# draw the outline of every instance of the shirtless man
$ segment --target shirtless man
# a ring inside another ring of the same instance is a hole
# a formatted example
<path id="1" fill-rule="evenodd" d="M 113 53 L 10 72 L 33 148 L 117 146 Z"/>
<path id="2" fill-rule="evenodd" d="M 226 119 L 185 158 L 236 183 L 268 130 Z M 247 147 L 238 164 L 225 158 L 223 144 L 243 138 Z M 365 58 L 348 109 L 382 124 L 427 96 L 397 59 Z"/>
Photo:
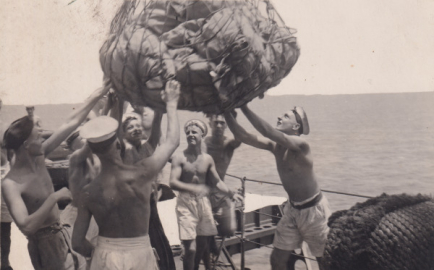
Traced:
<path id="1" fill-rule="evenodd" d="M 80 131 L 81 136 L 86 139 L 89 146 L 101 161 L 101 172 L 97 178 L 83 188 L 79 200 L 78 216 L 74 226 L 72 241 L 73 248 L 86 257 L 92 260 L 90 269 L 145 270 L 159 269 L 150 243 L 148 232 L 148 228 L 150 212 L 150 200 L 153 181 L 179 144 L 179 127 L 176 110 L 180 92 L 180 85 L 175 81 L 169 81 L 166 85 L 166 89 L 162 93 L 162 97 L 166 104 L 167 117 L 168 121 L 166 141 L 157 148 L 151 157 L 144 159 L 133 165 L 127 165 L 123 163 L 120 153 L 120 143 L 116 136 L 117 122 L 111 117 L 99 117 L 88 122 Z M 95 219 L 99 228 L 98 242 L 95 249 L 85 237 L 92 215 Z"/>
<path id="2" fill-rule="evenodd" d="M 124 162 L 131 165 L 142 159 L 143 159 L 152 155 L 159 142 L 161 133 L 160 127 L 162 118 L 162 113 L 158 111 L 151 115 L 154 115 L 152 125 L 154 128 L 148 131 L 146 135 L 144 130 L 142 117 L 138 114 L 134 114 L 130 115 L 124 120 L 122 124 L 123 134 L 125 146 L 125 151 Z M 147 140 L 142 138 L 147 137 Z"/>
<path id="3" fill-rule="evenodd" d="M 12 217 L 11 217 L 6 204 L 4 200 L 3 196 L 1 196 L 1 231 L 0 235 L 1 245 L 1 270 L 14 270 L 10 265 L 9 258 L 11 243 L 11 224 L 13 221 Z M 0 136 L 1 156 L 1 180 L 5 177 L 8 172 L 10 168 L 8 157 L 6 153 L 7 150 L 3 148 L 3 137 Z M 0 134 L 3 134 L 4 129 L 3 124 L 0 124 Z M 0 112 L 2 107 L 2 101 L 0 98 Z"/>
<path id="4" fill-rule="evenodd" d="M 212 157 L 202 151 L 202 138 L 207 134 L 207 128 L 205 123 L 199 120 L 190 120 L 185 124 L 184 129 L 187 136 L 188 147 L 181 153 L 174 156 L 172 160 L 172 167 L 170 179 L 170 186 L 174 189 L 179 191 L 176 209 L 178 220 L 180 240 L 181 240 L 185 251 L 183 263 L 184 270 L 189 270 L 198 269 L 199 264 L 208 245 L 209 236 L 217 235 L 217 229 L 215 225 L 210 202 L 208 196 L 210 188 L 216 188 L 232 199 L 240 199 L 235 192 L 230 191 L 225 184 L 219 177 Z M 204 260 L 205 269 L 210 269 L 210 258 Z"/>
<path id="5" fill-rule="evenodd" d="M 98 176 L 101 170 L 101 164 L 97 156 L 93 154 L 87 142 L 79 136 L 79 131 L 76 131 L 66 140 L 67 148 L 73 152 L 69 158 L 69 171 L 68 186 L 72 195 L 72 199 L 71 203 L 67 205 L 61 214 L 61 220 L 64 224 L 68 224 L 72 229 L 77 216 L 77 208 L 79 195 L 83 187 L 90 183 L 94 179 Z M 86 236 L 88 240 L 91 240 L 98 235 L 98 227 L 96 224 L 94 219 L 92 219 Z"/>
<path id="6" fill-rule="evenodd" d="M 133 165 L 143 159 L 151 156 L 154 152 L 160 140 L 161 134 L 161 127 L 162 113 L 159 111 L 154 111 L 147 107 L 136 107 L 135 111 L 140 114 L 132 114 L 126 117 L 122 125 L 124 137 L 125 149 L 123 160 L 125 164 Z M 157 207 L 158 191 L 163 173 L 159 172 L 153 183 L 153 193 L 151 196 L 150 207 L 149 234 L 152 247 L 156 250 L 158 257 L 158 262 L 160 270 L 172 270 L 176 268 L 172 251 L 160 220 Z"/>
<path id="7" fill-rule="evenodd" d="M 212 114 L 207 116 L 209 119 L 209 124 L 211 128 L 211 136 L 207 136 L 204 140 L 204 151 L 213 157 L 218 175 L 223 182 L 235 149 L 240 146 L 241 142 L 232 138 L 228 138 L 224 134 L 227 126 L 226 121 L 223 115 Z M 218 232 L 220 236 L 231 236 L 235 233 L 236 225 L 235 206 L 233 201 L 216 189 L 211 189 L 209 197 L 212 207 L 214 218 L 216 220 Z M 218 255 L 218 248 L 214 236 L 211 236 L 209 240 L 210 250 L 213 254 Z M 210 255 L 206 253 L 205 258 Z"/>
<path id="8" fill-rule="evenodd" d="M 238 140 L 242 142 L 260 149 L 268 150 L 274 154 L 279 175 L 284 188 L 290 199 L 290 203 L 285 207 L 283 216 L 277 226 L 274 241 L 274 248 L 270 259 L 273 270 L 286 269 L 293 249 L 301 248 L 302 241 L 306 241 L 313 255 L 320 260 L 323 254 L 328 232 L 327 220 L 330 214 L 330 210 L 327 200 L 321 193 L 313 168 L 313 163 L 309 145 L 300 135 L 309 133 L 309 127 L 307 117 L 303 109 L 299 107 L 284 113 L 278 119 L 276 128 L 274 128 L 254 113 L 245 105 L 241 109 L 251 123 L 265 138 L 248 133 L 239 125 L 230 113 L 225 114 L 228 126 Z"/>
<path id="9" fill-rule="evenodd" d="M 13 163 L 10 171 L 2 181 L 2 192 L 9 210 L 17 226 L 29 239 L 28 248 L 32 264 L 36 270 L 42 269 L 46 270 L 77 269 L 79 264 L 76 256 L 71 253 L 69 234 L 59 221 L 59 210 L 56 202 L 71 199 L 71 193 L 66 187 L 54 193 L 53 184 L 45 165 L 45 156 L 61 144 L 72 131 L 76 129 L 85 118 L 94 105 L 111 88 L 107 80 L 105 86 L 96 90 L 82 106 L 71 114 L 65 123 L 46 140 L 42 142 L 40 121 L 33 120 L 28 116 L 18 119 L 10 125 L 4 136 L 5 147 L 14 151 L 15 162 Z"/>
<path id="10" fill-rule="evenodd" d="M 241 142 L 235 139 L 226 137 L 224 134 L 227 126 L 226 121 L 223 115 L 209 115 L 209 124 L 211 128 L 211 136 L 207 136 L 204 140 L 205 144 L 204 144 L 206 152 L 213 158 L 217 172 L 221 180 L 223 181 L 227 170 L 229 166 L 235 149 L 241 145 Z M 225 236 L 229 236 L 233 235 L 235 228 L 235 211 L 230 220 L 225 219 L 222 212 L 224 208 L 231 208 L 234 212 L 233 202 L 223 194 L 216 189 L 211 189 L 210 194 L 210 199 L 214 214 L 214 217 L 217 218 L 219 234 Z M 225 213 L 225 216 L 232 213 Z"/>

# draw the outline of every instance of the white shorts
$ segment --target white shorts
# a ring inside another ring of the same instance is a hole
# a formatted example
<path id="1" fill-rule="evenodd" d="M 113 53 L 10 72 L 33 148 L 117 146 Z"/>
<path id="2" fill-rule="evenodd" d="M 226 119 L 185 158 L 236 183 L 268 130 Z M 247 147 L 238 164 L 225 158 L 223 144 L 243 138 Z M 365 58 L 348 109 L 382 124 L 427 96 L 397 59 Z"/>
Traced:
<path id="1" fill-rule="evenodd" d="M 188 192 L 180 192 L 177 198 L 176 212 L 178 220 L 180 240 L 194 240 L 198 236 L 208 236 L 217 235 L 217 230 L 213 216 L 210 200 L 206 196 L 200 198 Z"/>
<path id="2" fill-rule="evenodd" d="M 98 236 L 98 242 L 93 254 L 91 264 L 90 270 L 141 270 L 145 269 L 154 270 L 158 270 L 158 264 L 153 250 L 151 246 L 149 237 L 147 234 L 146 236 L 130 238 L 109 238 Z"/>
<path id="3" fill-rule="evenodd" d="M 290 251 L 301 248 L 302 242 L 305 241 L 308 245 L 312 253 L 316 257 L 322 257 L 329 230 L 327 223 L 329 217 L 331 213 L 327 199 L 323 196 L 321 200 L 314 206 L 300 210 L 296 209 L 289 203 L 285 206 L 283 216 L 279 222 L 276 229 L 273 244 L 275 248 Z"/>

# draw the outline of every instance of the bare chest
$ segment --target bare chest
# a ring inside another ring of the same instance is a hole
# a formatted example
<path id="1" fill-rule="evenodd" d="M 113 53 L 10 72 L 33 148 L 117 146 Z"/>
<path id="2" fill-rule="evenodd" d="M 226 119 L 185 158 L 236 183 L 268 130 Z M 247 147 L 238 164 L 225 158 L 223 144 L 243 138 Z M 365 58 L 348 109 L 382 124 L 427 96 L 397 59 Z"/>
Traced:
<path id="1" fill-rule="evenodd" d="M 183 169 L 181 179 L 183 182 L 199 184 L 204 184 L 205 182 L 206 176 L 208 169 L 208 164 L 207 164 L 201 160 L 196 160 L 192 162 L 186 161 L 183 165 Z"/>
<path id="2" fill-rule="evenodd" d="M 233 154 L 233 150 L 229 150 L 227 147 L 223 146 L 218 147 L 216 146 L 207 146 L 207 153 L 212 156 L 213 159 L 216 164 L 219 163 L 229 163 L 231 159 Z"/>
<path id="3" fill-rule="evenodd" d="M 303 157 L 302 157 L 300 152 L 292 151 L 286 148 L 281 147 L 277 146 L 274 152 L 277 167 L 280 172 L 285 171 L 289 172 L 292 171 L 296 170 L 300 165 L 301 160 L 302 162 Z"/>
<path id="4" fill-rule="evenodd" d="M 33 175 L 27 179 L 25 183 L 21 185 L 21 192 L 23 200 L 30 214 L 36 211 L 44 202 L 49 196 L 51 194 L 55 191 L 50 177 L 47 172 L 43 174 Z"/>

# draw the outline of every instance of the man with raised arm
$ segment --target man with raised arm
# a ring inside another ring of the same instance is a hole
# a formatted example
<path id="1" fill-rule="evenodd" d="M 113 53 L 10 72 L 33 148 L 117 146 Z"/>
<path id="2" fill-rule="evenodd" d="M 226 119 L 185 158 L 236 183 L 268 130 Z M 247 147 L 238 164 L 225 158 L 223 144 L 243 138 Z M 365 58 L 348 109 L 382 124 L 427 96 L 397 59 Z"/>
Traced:
<path id="1" fill-rule="evenodd" d="M 66 139 L 67 148 L 73 152 L 69 158 L 68 185 L 72 195 L 72 199 L 71 203 L 67 205 L 60 215 L 61 220 L 64 224 L 68 224 L 72 229 L 77 217 L 78 209 L 77 209 L 80 193 L 83 187 L 88 184 L 99 175 L 101 168 L 100 162 L 97 156 L 91 151 L 89 146 L 84 139 L 80 137 L 78 130 Z M 98 235 L 98 227 L 94 219 L 92 219 L 86 236 L 88 240 L 91 240 Z"/>
<path id="2" fill-rule="evenodd" d="M 225 132 L 227 124 L 223 114 L 212 114 L 207 116 L 209 120 L 209 125 L 211 129 L 211 134 L 204 139 L 204 150 L 213 158 L 216 168 L 216 170 L 221 180 L 223 181 L 235 150 L 237 148 L 241 145 L 241 142 L 233 138 L 225 136 Z M 214 218 L 217 222 L 217 228 L 220 236 L 231 236 L 235 233 L 236 225 L 235 207 L 234 202 L 216 188 L 210 190 L 209 196 L 212 207 Z M 215 255 L 219 250 L 218 249 L 213 235 L 210 239 L 210 249 Z"/>
<path id="3" fill-rule="evenodd" d="M 94 105 L 103 95 L 107 93 L 110 87 L 109 81 L 105 81 L 105 86 L 96 90 L 85 102 L 82 106 L 71 114 L 65 123 L 43 142 L 41 134 L 42 130 L 39 118 L 34 118 L 27 116 L 20 118 L 12 123 L 4 135 L 5 149 L 13 149 L 15 160 L 10 171 L 2 181 L 2 192 L 9 210 L 17 226 L 29 239 L 28 248 L 32 264 L 36 270 L 49 270 L 76 269 L 81 265 L 78 261 L 78 257 L 73 254 L 70 245 L 69 233 L 59 221 L 59 210 L 56 202 L 71 199 L 71 194 L 67 187 L 55 192 L 51 179 L 45 165 L 45 157 L 65 140 L 71 132 L 75 130 L 86 117 Z"/>
<path id="4" fill-rule="evenodd" d="M 134 164 L 143 159 L 151 156 L 154 152 L 161 138 L 161 126 L 162 114 L 159 110 L 155 111 L 147 107 L 135 107 L 135 112 L 127 116 L 122 124 L 123 134 L 125 146 L 125 151 L 123 159 L 124 163 L 130 165 Z M 162 172 L 160 171 L 154 180 L 152 185 L 153 191 L 150 202 L 149 234 L 152 247 L 156 250 L 158 257 L 159 270 L 173 270 L 176 268 L 170 244 L 166 236 L 159 216 L 157 207 L 158 195 L 158 188 L 160 187 L 162 178 Z"/>
<path id="5" fill-rule="evenodd" d="M 174 156 L 172 160 L 172 167 L 170 179 L 170 186 L 175 190 L 179 190 L 176 209 L 178 220 L 180 240 L 181 240 L 185 251 L 183 263 L 184 270 L 189 270 L 198 269 L 199 264 L 208 245 L 209 236 L 218 234 L 212 213 L 211 204 L 208 197 L 209 189 L 216 188 L 232 199 L 241 199 L 235 192 L 229 190 L 224 182 L 220 180 L 212 157 L 202 151 L 202 138 L 207 134 L 207 128 L 205 123 L 199 120 L 190 120 L 185 124 L 184 129 L 187 139 L 188 147 L 181 153 Z M 210 269 L 210 258 L 204 258 L 204 264 L 206 269 Z"/>
<path id="6" fill-rule="evenodd" d="M 97 178 L 83 188 L 79 199 L 77 219 L 74 226 L 72 241 L 73 248 L 91 261 L 90 269 L 138 270 L 145 269 L 159 269 L 150 242 L 148 232 L 152 186 L 154 179 L 164 166 L 179 144 L 179 127 L 176 110 L 180 92 L 180 87 L 177 81 L 168 81 L 161 97 L 166 103 L 167 118 L 168 120 L 166 141 L 157 147 L 153 155 L 132 165 L 125 165 L 121 156 L 120 142 L 116 135 L 118 124 L 113 118 L 101 116 L 90 121 L 81 129 L 80 134 L 87 142 L 92 152 L 96 154 L 101 162 L 101 171 Z M 95 219 L 99 228 L 99 234 L 96 248 L 85 237 L 92 215 Z"/>
<path id="7" fill-rule="evenodd" d="M 241 108 L 246 117 L 252 124 L 264 137 L 254 135 L 249 133 L 239 125 L 230 113 L 225 114 L 228 125 L 235 137 L 242 142 L 260 149 L 268 150 L 274 154 L 279 175 L 284 188 L 288 194 L 290 203 L 285 207 L 283 216 L 277 226 L 274 241 L 274 248 L 270 259 L 273 270 L 282 269 L 287 269 L 287 265 L 290 259 L 291 253 L 294 249 L 301 248 L 302 241 L 307 242 L 312 253 L 319 261 L 323 254 L 328 232 L 327 220 L 330 214 L 328 201 L 322 194 L 313 170 L 313 162 L 309 145 L 300 135 L 309 133 L 309 126 L 306 114 L 301 107 L 297 107 L 284 113 L 279 117 L 275 128 L 259 117 L 245 105 Z"/>

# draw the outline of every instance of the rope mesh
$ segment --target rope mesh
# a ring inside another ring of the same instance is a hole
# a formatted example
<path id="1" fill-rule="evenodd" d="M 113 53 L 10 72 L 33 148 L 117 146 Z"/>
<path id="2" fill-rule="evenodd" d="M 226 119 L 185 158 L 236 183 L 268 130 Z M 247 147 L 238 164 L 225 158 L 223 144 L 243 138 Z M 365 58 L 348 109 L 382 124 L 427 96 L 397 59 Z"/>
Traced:
<path id="1" fill-rule="evenodd" d="M 268 0 L 204 1 L 176 0 L 129 0 L 124 3 L 112 21 L 109 36 L 100 51 L 100 60 L 105 76 L 110 77 L 114 88 L 120 97 L 138 105 L 143 105 L 165 110 L 164 103 L 161 99 L 160 92 L 168 79 L 174 78 L 182 83 L 181 94 L 178 106 L 181 109 L 211 113 L 219 113 L 236 108 L 263 94 L 266 90 L 277 85 L 290 71 L 298 59 L 299 51 L 294 34 L 294 30 L 285 26 L 281 18 Z"/>
<path id="2" fill-rule="evenodd" d="M 411 270 L 434 269 L 434 201 L 429 197 L 420 195 L 412 196 L 404 194 L 400 195 L 383 195 L 370 199 L 363 203 L 359 203 L 350 209 L 336 212 L 329 218 L 330 231 L 328 237 L 321 269 L 345 270 L 350 269 L 358 270 L 367 269 L 382 269 L 387 270 L 406 269 Z"/>

